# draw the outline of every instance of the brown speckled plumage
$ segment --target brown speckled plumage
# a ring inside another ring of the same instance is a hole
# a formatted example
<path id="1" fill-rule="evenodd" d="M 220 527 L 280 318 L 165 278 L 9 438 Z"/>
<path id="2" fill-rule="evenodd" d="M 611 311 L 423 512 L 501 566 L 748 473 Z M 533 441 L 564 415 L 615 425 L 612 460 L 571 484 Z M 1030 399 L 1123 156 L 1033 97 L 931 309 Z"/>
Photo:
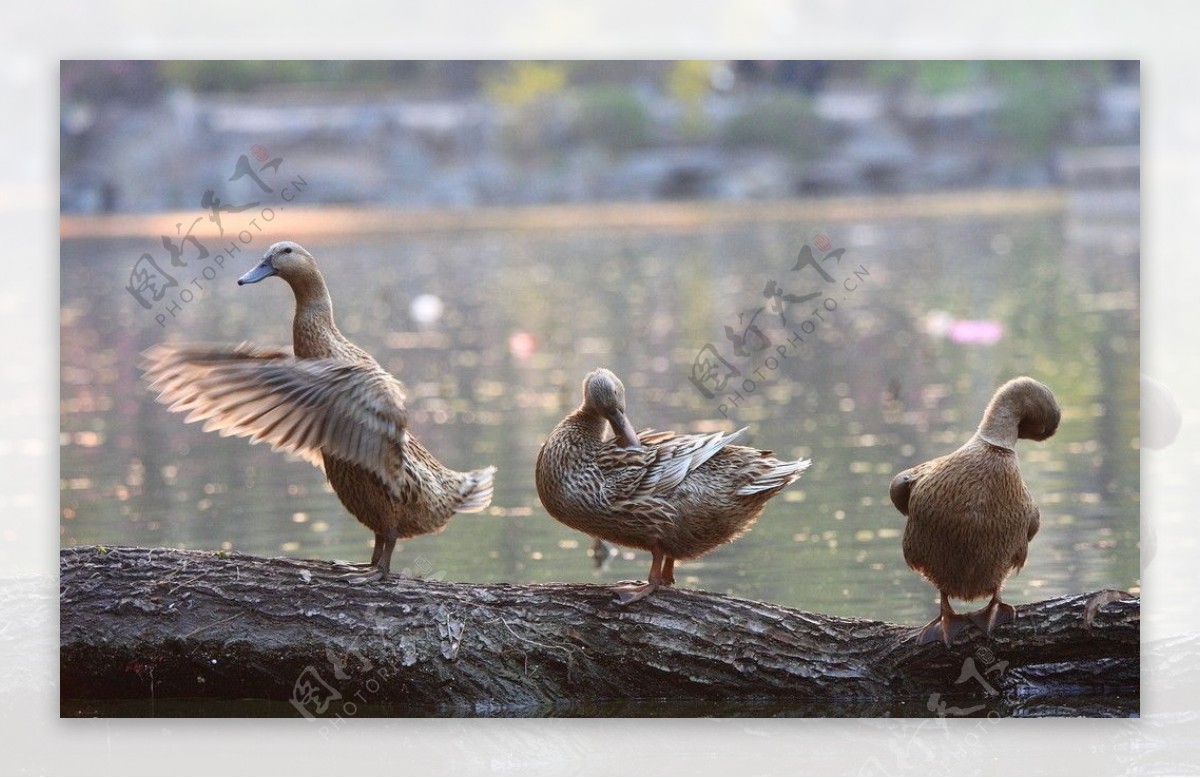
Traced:
<path id="1" fill-rule="evenodd" d="M 258 348 L 248 344 L 233 347 L 159 345 L 143 354 L 143 369 L 162 402 L 174 411 L 189 412 L 186 422 L 205 420 L 204 429 L 270 443 L 273 448 L 293 453 L 323 467 L 332 487 L 347 510 L 375 533 L 372 580 L 386 578 L 396 540 L 441 530 L 455 513 L 482 511 L 491 501 L 494 466 L 464 473 L 446 468 L 408 433 L 403 387 L 368 354 L 347 340 L 334 324 L 331 300 L 324 281 L 311 255 L 297 244 L 285 241 L 270 246 L 261 263 L 239 280 L 242 285 L 276 274 L 289 283 L 297 300 L 293 325 L 294 351 Z"/>
<path id="2" fill-rule="evenodd" d="M 649 595 L 657 586 L 672 584 L 674 560 L 696 558 L 741 535 L 757 518 L 768 500 L 807 469 L 809 460 L 782 462 L 770 452 L 732 444 L 745 432 L 686 435 L 646 430 L 635 432 L 625 415 L 624 387 L 612 372 L 599 368 L 583 380 L 584 403 L 555 427 L 539 453 L 535 478 L 540 499 L 550 515 L 569 527 L 609 542 L 650 551 L 654 558 L 647 586 L 622 591 L 622 602 L 631 602 Z M 611 426 L 615 437 L 605 439 L 606 429 Z"/>
<path id="3" fill-rule="evenodd" d="M 1022 478 L 1014 448 L 1019 437 L 1042 441 L 1056 432 L 1061 412 L 1049 388 L 1029 377 L 1019 377 L 1004 384 L 995 393 L 975 434 L 960 449 L 897 474 L 890 485 L 890 498 L 898 510 L 908 517 L 903 540 L 904 556 L 908 564 L 938 588 L 942 598 L 941 616 L 921 631 L 921 643 L 941 638 L 947 645 L 962 626 L 962 619 L 950 609 L 947 597 L 968 600 L 991 596 L 989 605 L 971 616 L 989 635 L 992 627 L 1011 619 L 1014 610 L 1000 601 L 999 592 L 1007 576 L 1024 565 L 1029 543 L 1038 530 L 1040 513 Z"/>

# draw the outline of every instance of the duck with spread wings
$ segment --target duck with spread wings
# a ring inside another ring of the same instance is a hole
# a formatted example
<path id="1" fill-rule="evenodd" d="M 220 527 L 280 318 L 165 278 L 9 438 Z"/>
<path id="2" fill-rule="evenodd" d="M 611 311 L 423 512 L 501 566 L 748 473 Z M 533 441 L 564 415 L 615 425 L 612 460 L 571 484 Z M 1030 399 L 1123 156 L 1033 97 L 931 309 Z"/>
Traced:
<path id="1" fill-rule="evenodd" d="M 187 412 L 186 422 L 205 421 L 204 429 L 243 437 L 304 458 L 322 468 L 344 507 L 376 535 L 370 574 L 354 582 L 382 580 L 388 576 L 394 547 L 399 539 L 440 531 L 454 514 L 485 510 L 492 498 L 494 466 L 461 473 L 442 465 L 409 431 L 403 386 L 366 352 L 347 340 L 335 325 L 330 294 L 312 255 L 296 243 L 285 241 L 270 246 L 259 264 L 239 279 L 239 285 L 251 284 L 276 275 L 289 284 L 296 298 L 293 325 L 294 350 L 262 348 L 247 344 L 236 346 L 157 345 L 144 353 L 142 366 L 153 390 L 173 411 Z"/>

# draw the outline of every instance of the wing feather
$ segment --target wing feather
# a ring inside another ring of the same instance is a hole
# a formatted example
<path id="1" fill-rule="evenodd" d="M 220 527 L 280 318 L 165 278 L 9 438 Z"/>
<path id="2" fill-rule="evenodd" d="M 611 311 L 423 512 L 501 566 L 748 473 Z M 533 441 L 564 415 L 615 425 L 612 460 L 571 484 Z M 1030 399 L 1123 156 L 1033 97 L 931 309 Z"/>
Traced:
<path id="1" fill-rule="evenodd" d="M 249 438 L 252 443 L 267 442 L 272 448 L 292 453 L 319 464 L 324 453 L 359 464 L 390 484 L 397 474 L 393 452 L 401 450 L 406 438 L 407 416 L 403 386 L 376 364 L 333 359 L 299 359 L 286 350 L 262 349 L 245 343 L 240 346 L 156 346 L 144 352 L 141 365 L 151 388 L 172 411 L 186 413 L 186 422 L 204 421 L 204 430 Z"/>
<path id="2" fill-rule="evenodd" d="M 621 448 L 615 438 L 608 441 L 595 460 L 615 501 L 657 506 L 658 499 L 672 492 L 688 475 L 722 449 L 745 434 L 747 427 L 730 434 L 721 433 L 677 435 L 671 431 L 656 432 L 649 429 L 637 431 L 640 447 Z"/>

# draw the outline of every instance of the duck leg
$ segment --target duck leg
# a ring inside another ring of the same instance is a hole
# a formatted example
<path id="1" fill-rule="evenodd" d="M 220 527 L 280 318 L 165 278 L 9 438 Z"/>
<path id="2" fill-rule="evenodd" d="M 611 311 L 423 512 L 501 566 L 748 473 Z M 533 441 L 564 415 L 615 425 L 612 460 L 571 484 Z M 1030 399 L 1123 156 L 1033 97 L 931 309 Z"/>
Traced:
<path id="1" fill-rule="evenodd" d="M 923 645 L 940 640 L 948 647 L 956 636 L 965 626 L 967 622 L 966 617 L 955 613 L 950 605 L 949 597 L 945 592 L 941 592 L 940 616 L 921 629 L 917 638 L 918 645 Z"/>
<path id="2" fill-rule="evenodd" d="M 1014 606 L 1002 602 L 998 590 L 987 606 L 966 616 L 982 630 L 986 636 L 990 637 L 994 627 L 1013 622 L 1016 615 L 1016 610 Z"/>
<path id="3" fill-rule="evenodd" d="M 647 584 L 615 590 L 616 591 L 620 605 L 627 605 L 646 598 L 660 587 L 663 583 L 662 569 L 664 554 L 660 549 L 654 549 L 652 553 L 652 563 Z"/>
<path id="4" fill-rule="evenodd" d="M 663 586 L 672 586 L 675 582 L 675 578 L 673 572 L 675 562 L 675 558 L 670 556 L 665 556 L 661 574 Z"/>
<path id="5" fill-rule="evenodd" d="M 375 537 L 372 556 L 370 562 L 366 563 L 340 562 L 335 563 L 338 567 L 349 568 L 356 570 L 367 570 L 376 568 L 382 554 L 385 538 L 383 534 L 376 532 Z"/>
<path id="6" fill-rule="evenodd" d="M 365 583 L 385 581 L 390 571 L 390 563 L 398 535 L 397 530 L 393 528 L 381 533 L 376 533 L 375 548 L 372 555 L 372 565 L 376 569 L 367 575 L 360 577 L 346 576 L 342 578 L 351 584 L 360 585 Z"/>

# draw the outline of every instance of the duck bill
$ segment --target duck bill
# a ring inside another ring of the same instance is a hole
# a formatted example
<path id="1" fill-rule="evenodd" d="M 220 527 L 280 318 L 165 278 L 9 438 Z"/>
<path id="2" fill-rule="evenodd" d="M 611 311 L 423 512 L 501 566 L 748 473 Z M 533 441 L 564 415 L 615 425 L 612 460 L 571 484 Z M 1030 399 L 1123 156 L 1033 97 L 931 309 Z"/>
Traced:
<path id="1" fill-rule="evenodd" d="M 242 285 L 254 283 L 271 276 L 276 275 L 277 271 L 272 264 L 269 259 L 264 259 L 256 266 L 238 279 L 238 286 Z"/>
<path id="2" fill-rule="evenodd" d="M 640 442 L 632 425 L 624 413 L 615 410 L 609 418 L 609 422 L 619 446 L 623 448 L 640 448 Z"/>

